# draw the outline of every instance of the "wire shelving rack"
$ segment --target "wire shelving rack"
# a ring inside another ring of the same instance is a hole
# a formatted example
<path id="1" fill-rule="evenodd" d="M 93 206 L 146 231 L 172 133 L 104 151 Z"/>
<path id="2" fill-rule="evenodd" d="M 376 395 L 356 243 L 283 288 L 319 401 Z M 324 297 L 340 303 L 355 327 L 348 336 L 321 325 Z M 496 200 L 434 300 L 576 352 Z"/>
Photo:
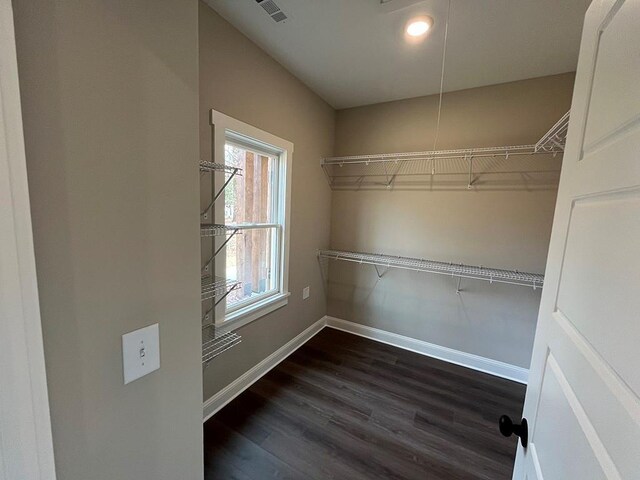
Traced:
<path id="1" fill-rule="evenodd" d="M 210 270 L 209 269 L 214 259 L 232 239 L 236 235 L 239 233 L 240 228 L 233 226 L 218 224 L 201 224 L 201 238 L 206 238 L 220 236 L 227 236 L 220 246 L 218 246 L 202 268 L 203 275 Z"/>
<path id="2" fill-rule="evenodd" d="M 566 141 L 570 117 L 570 111 L 563 115 L 560 119 L 535 145 L 535 151 L 537 152 L 548 151 L 552 153 L 559 151 L 564 152 Z"/>
<path id="3" fill-rule="evenodd" d="M 234 290 L 240 288 L 241 282 L 220 277 L 212 277 L 209 275 L 203 275 L 201 281 L 201 300 L 204 301 L 206 300 L 215 299 L 215 306 Z"/>
<path id="4" fill-rule="evenodd" d="M 202 223 L 200 229 L 201 233 L 201 237 L 206 238 L 204 237 L 224 236 L 224 235 L 237 233 L 237 229 L 233 227 L 225 225 L 219 224 L 210 224 Z"/>
<path id="5" fill-rule="evenodd" d="M 207 172 L 223 172 L 234 175 L 239 174 L 242 170 L 239 168 L 223 164 L 213 162 L 205 161 L 201 161 L 199 165 L 200 165 L 200 170 L 202 173 Z"/>
<path id="6" fill-rule="evenodd" d="M 240 168 L 218 163 L 204 161 L 200 161 L 200 174 L 222 172 L 225 174 L 225 180 L 222 186 L 216 191 L 207 207 L 201 211 L 201 218 L 206 219 L 210 210 L 211 210 L 216 201 L 222 194 L 233 178 L 237 176 L 242 176 L 242 169 Z"/>
<path id="7" fill-rule="evenodd" d="M 229 327 L 219 326 L 209 324 L 202 327 L 202 363 L 206 366 L 212 359 L 242 342 L 241 336 L 229 329 Z"/>
<path id="8" fill-rule="evenodd" d="M 547 133 L 534 144 L 442 150 L 330 157 L 322 159 L 321 165 L 332 189 L 390 188 L 404 186 L 416 187 L 423 186 L 434 186 L 434 178 L 440 177 L 444 185 L 470 188 L 483 185 L 478 179 L 494 177 L 493 184 L 498 185 L 502 182 L 506 185 L 525 180 L 532 184 L 537 182 L 541 185 L 552 184 L 559 178 L 559 162 L 544 161 L 543 157 L 556 156 L 564 152 L 569 121 L 571 112 L 567 112 Z M 530 160 L 525 159 L 526 156 L 532 156 Z"/>
<path id="9" fill-rule="evenodd" d="M 201 218 L 200 239 L 211 240 L 211 249 L 201 249 L 201 256 L 207 255 L 201 268 L 201 299 L 204 312 L 202 319 L 202 361 L 204 369 L 217 356 L 233 347 L 241 342 L 241 336 L 234 332 L 232 326 L 217 325 L 212 319 L 217 306 L 233 291 L 241 287 L 241 282 L 213 275 L 215 257 L 224 249 L 234 236 L 240 233 L 237 227 L 215 223 L 214 205 L 234 178 L 242 175 L 242 169 L 234 166 L 208 161 L 200 161 L 199 166 L 201 178 L 208 174 L 211 184 L 211 196 L 205 208 L 200 211 Z M 224 181 L 218 189 L 215 174 L 224 174 Z M 226 237 L 222 243 L 216 248 L 215 237 Z"/>
<path id="10" fill-rule="evenodd" d="M 393 268 L 451 276 L 460 279 L 470 279 L 532 287 L 534 289 L 542 288 L 544 281 L 544 275 L 540 274 L 521 272 L 517 270 L 509 270 L 490 268 L 482 266 L 475 266 L 408 257 L 394 256 L 372 253 L 363 253 L 334 250 L 320 250 L 317 257 L 333 260 L 345 261 L 362 264 L 372 265 L 376 268 L 376 272 L 380 278 L 387 269 Z M 386 269 L 381 273 L 380 268 Z"/>

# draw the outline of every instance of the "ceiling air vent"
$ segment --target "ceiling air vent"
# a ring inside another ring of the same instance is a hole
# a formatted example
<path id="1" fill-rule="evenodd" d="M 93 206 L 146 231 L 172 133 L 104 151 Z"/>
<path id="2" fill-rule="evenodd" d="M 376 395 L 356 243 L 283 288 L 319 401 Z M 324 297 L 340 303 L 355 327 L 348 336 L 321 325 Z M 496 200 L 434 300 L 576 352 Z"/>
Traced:
<path id="1" fill-rule="evenodd" d="M 255 0 L 269 15 L 275 22 L 281 22 L 287 19 L 287 17 L 273 0 Z"/>
<path id="2" fill-rule="evenodd" d="M 276 21 L 276 22 L 280 22 L 288 18 L 287 17 L 282 11 L 278 11 L 280 12 L 276 12 L 273 16 L 272 14 L 272 19 Z"/>

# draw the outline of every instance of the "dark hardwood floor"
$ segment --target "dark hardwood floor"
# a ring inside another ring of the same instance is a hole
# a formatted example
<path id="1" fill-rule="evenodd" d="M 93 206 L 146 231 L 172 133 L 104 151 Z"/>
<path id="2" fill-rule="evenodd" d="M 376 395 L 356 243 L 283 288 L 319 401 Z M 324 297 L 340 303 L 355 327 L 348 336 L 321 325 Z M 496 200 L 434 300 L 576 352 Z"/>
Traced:
<path id="1" fill-rule="evenodd" d="M 525 390 L 524 386 L 335 330 L 326 328 L 204 424 L 205 479 L 210 480 L 324 479 L 372 480 L 376 479 L 419 480 L 481 479 L 490 480 L 510 479 L 517 439 L 501 437 L 496 422 L 502 413 L 520 419 Z"/>

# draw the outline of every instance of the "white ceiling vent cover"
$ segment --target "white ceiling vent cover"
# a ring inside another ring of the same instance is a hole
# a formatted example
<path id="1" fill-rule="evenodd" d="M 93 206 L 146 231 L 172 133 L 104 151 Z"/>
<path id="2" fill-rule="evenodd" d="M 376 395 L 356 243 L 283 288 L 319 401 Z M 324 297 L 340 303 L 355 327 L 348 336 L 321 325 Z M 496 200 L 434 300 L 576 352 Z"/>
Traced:
<path id="1" fill-rule="evenodd" d="M 284 13 L 273 0 L 255 0 L 269 15 L 275 22 L 282 22 L 288 18 Z"/>

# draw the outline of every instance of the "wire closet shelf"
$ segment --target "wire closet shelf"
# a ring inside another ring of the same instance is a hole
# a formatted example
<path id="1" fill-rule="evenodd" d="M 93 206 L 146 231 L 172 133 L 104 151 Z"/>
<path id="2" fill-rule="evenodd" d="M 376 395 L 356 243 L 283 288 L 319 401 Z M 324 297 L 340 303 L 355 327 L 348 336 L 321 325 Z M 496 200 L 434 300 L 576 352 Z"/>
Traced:
<path id="1" fill-rule="evenodd" d="M 217 172 L 223 172 L 225 175 L 225 180 L 222 186 L 216 191 L 207 207 L 201 211 L 201 219 L 207 219 L 210 211 L 217 200 L 223 193 L 232 180 L 237 176 L 242 176 L 242 169 L 240 168 L 218 163 L 205 161 L 201 161 L 199 167 L 201 175 L 208 173 L 213 174 Z"/>
<path id="2" fill-rule="evenodd" d="M 202 331 L 202 362 L 205 368 L 212 359 L 242 342 L 241 336 L 231 330 L 227 327 L 221 326 L 217 326 L 213 324 L 203 326 Z"/>
<path id="3" fill-rule="evenodd" d="M 220 277 L 211 277 L 208 275 L 203 275 L 201 282 L 201 299 L 202 301 L 214 299 L 216 305 L 232 291 L 240 288 L 241 282 Z"/>
<path id="4" fill-rule="evenodd" d="M 559 163 L 546 161 L 542 157 L 554 157 L 564 152 L 569 121 L 571 112 L 567 112 L 553 127 L 534 144 L 442 150 L 329 157 L 322 159 L 321 164 L 330 185 L 333 190 L 373 187 L 385 187 L 389 189 L 401 185 L 433 185 L 433 181 L 436 176 L 448 179 L 450 185 L 465 185 L 460 183 L 461 176 L 466 182 L 466 187 L 471 188 L 478 184 L 478 177 L 502 176 L 507 178 L 502 182 L 529 180 L 538 175 L 541 181 L 552 183 L 559 177 Z M 533 161 L 526 161 L 525 156 L 531 156 Z"/>
<path id="5" fill-rule="evenodd" d="M 225 225 L 219 224 L 201 224 L 200 230 L 201 232 L 201 237 L 206 237 L 223 236 L 229 234 L 233 234 L 237 233 L 238 229 L 232 226 Z"/>
<path id="6" fill-rule="evenodd" d="M 223 164 L 206 161 L 201 161 L 199 165 L 201 173 L 210 172 L 223 172 L 227 174 L 241 175 L 242 170 L 239 168 Z"/>
<path id="7" fill-rule="evenodd" d="M 378 267 L 387 268 L 393 268 L 452 276 L 458 278 L 481 280 L 493 282 L 532 287 L 534 289 L 541 288 L 544 283 L 544 275 L 540 274 L 521 272 L 517 270 L 507 270 L 443 262 L 431 260 L 371 253 L 363 253 L 333 250 L 320 250 L 318 254 L 319 258 L 323 258 L 371 265 L 375 266 L 379 276 Z"/>
<path id="8" fill-rule="evenodd" d="M 239 234 L 239 227 L 220 224 L 206 224 L 202 223 L 200 228 L 201 234 L 201 238 L 208 238 L 222 236 L 226 236 L 225 240 L 223 241 L 221 245 L 217 247 L 203 268 L 204 271 L 207 271 L 213 260 L 227 245 L 235 235 Z"/>

